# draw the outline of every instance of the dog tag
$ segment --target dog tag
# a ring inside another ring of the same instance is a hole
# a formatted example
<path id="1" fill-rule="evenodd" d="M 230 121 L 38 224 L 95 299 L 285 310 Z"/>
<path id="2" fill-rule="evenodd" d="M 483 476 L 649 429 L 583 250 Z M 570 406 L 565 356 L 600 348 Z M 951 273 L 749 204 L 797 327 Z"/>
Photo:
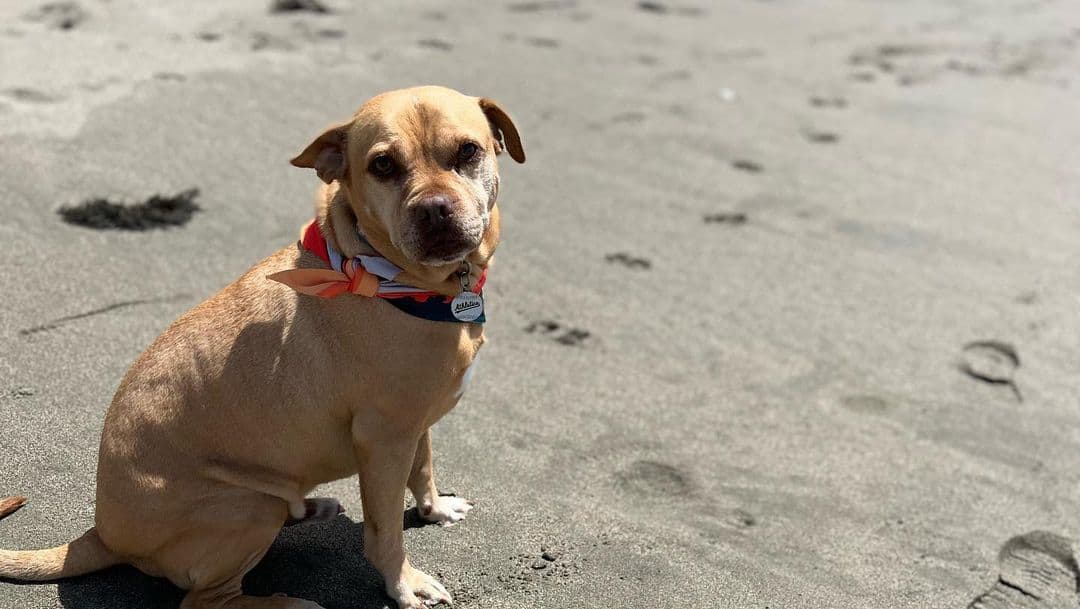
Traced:
<path id="1" fill-rule="evenodd" d="M 451 303 L 451 311 L 453 316 L 457 319 L 464 322 L 470 322 L 475 320 L 483 313 L 484 307 L 483 298 L 478 294 L 469 291 L 465 291 L 455 296 Z"/>

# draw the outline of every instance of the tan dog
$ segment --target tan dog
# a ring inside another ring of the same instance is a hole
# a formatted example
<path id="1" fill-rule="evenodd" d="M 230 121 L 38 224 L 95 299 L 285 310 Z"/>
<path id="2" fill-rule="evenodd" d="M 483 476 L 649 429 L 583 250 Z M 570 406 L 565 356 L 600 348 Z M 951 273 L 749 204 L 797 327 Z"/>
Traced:
<path id="1" fill-rule="evenodd" d="M 346 294 L 329 300 L 301 294 L 266 277 L 288 269 L 327 268 L 321 257 L 292 245 L 263 260 L 242 277 L 177 320 L 135 362 L 122 381 L 105 419 L 100 449 L 95 527 L 71 543 L 52 549 L 26 552 L 0 551 L 0 578 L 46 580 L 77 575 L 125 562 L 188 590 L 181 609 L 316 609 L 316 603 L 293 598 L 244 596 L 240 579 L 261 560 L 287 519 L 338 514 L 334 500 L 304 500 L 316 485 L 359 473 L 364 515 L 364 553 L 385 579 L 387 593 L 404 609 L 451 601 L 442 584 L 410 565 L 403 547 L 403 494 L 409 488 L 424 519 L 444 524 L 461 520 L 472 504 L 454 497 L 440 497 L 433 480 L 429 428 L 458 402 L 468 368 L 484 340 L 481 324 L 424 320 L 401 312 L 382 299 Z M 320 188 L 318 225 L 327 242 L 348 258 L 377 252 L 405 271 L 396 281 L 453 297 L 488 267 L 498 240 L 497 155 L 505 144 L 515 161 L 525 162 L 516 126 L 496 103 L 438 87 L 423 87 L 383 93 L 364 104 L 350 121 L 329 128 L 291 162 L 298 167 L 314 168 L 328 185 Z"/>

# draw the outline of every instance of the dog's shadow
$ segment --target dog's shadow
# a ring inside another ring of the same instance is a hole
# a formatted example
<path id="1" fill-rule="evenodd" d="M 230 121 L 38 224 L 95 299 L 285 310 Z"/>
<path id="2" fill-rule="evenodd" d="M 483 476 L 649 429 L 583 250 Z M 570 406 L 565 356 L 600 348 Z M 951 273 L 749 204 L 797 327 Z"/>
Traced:
<path id="1" fill-rule="evenodd" d="M 283 529 L 265 557 L 244 579 L 243 588 L 246 595 L 263 596 L 279 593 L 316 602 L 328 609 L 384 609 L 397 607 L 385 594 L 381 576 L 362 556 L 363 539 L 361 523 L 340 515 L 329 521 L 300 524 Z M 131 567 L 124 566 L 59 582 L 59 600 L 65 609 L 177 609 L 185 593 L 164 579 L 150 577 Z M 406 529 L 426 525 L 413 508 L 404 513 Z"/>

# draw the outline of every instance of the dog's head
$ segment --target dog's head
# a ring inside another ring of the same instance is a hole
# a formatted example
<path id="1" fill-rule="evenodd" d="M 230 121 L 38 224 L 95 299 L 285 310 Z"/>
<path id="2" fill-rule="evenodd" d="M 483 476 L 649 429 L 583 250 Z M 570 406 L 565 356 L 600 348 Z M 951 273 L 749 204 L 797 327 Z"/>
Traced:
<path id="1" fill-rule="evenodd" d="M 505 146 L 513 160 L 522 163 L 526 159 L 519 134 L 507 113 L 495 102 L 486 98 L 469 97 L 448 88 L 430 86 L 393 91 L 376 96 L 363 105 L 349 121 L 329 128 L 290 162 L 297 167 L 313 168 L 326 184 L 337 180 L 346 192 L 357 218 L 376 222 L 395 248 L 412 261 L 424 265 L 441 265 L 460 261 L 479 246 L 490 222 L 499 187 L 496 157 Z"/>

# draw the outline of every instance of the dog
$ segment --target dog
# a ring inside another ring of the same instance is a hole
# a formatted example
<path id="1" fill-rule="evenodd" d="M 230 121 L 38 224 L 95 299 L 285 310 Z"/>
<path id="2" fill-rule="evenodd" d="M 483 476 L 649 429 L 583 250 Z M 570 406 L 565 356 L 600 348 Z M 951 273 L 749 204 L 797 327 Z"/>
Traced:
<path id="1" fill-rule="evenodd" d="M 290 162 L 295 166 L 314 169 L 321 180 L 315 217 L 296 244 L 267 257 L 230 285 L 179 318 L 136 360 L 122 380 L 105 418 L 99 452 L 95 526 L 79 538 L 56 549 L 0 552 L 0 577 L 33 582 L 71 577 L 125 562 L 187 590 L 181 609 L 318 609 L 314 602 L 284 596 L 256 597 L 242 594 L 241 579 L 262 558 L 286 522 L 335 517 L 341 509 L 336 500 L 305 498 L 316 485 L 358 474 L 364 515 L 363 554 L 384 578 L 386 593 L 403 609 L 450 603 L 452 597 L 436 579 L 411 566 L 404 550 L 402 509 L 406 487 L 413 495 L 422 518 L 446 525 L 462 520 L 473 504 L 463 499 L 439 495 L 433 477 L 430 427 L 456 405 L 468 380 L 471 365 L 484 340 L 482 287 L 499 239 L 497 155 L 505 150 L 520 164 L 526 160 L 521 138 L 510 116 L 493 100 L 432 86 L 386 92 L 366 102 L 350 120 L 330 126 Z"/>

